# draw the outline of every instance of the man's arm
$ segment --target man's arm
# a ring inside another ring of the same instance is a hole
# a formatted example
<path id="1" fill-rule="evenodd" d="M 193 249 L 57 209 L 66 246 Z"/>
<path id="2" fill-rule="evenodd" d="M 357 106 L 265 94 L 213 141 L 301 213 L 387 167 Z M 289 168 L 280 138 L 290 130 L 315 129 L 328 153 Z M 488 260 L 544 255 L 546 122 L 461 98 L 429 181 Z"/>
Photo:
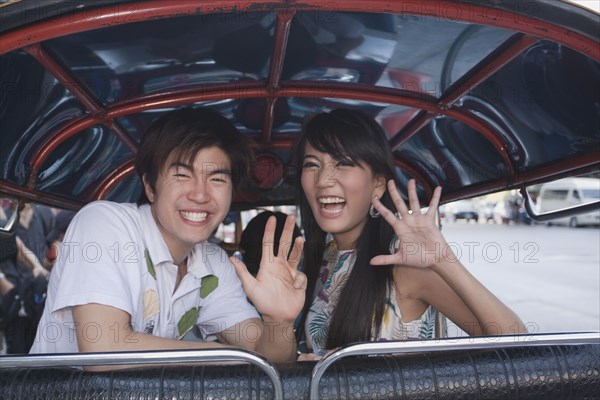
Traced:
<path id="1" fill-rule="evenodd" d="M 257 318 L 252 318 L 236 324 L 232 327 L 225 330 L 217 335 L 219 341 L 234 346 L 247 350 L 255 351 L 263 355 L 273 362 L 283 362 L 295 360 L 297 356 L 295 339 L 293 321 L 288 323 L 277 321 L 262 320 Z"/>
<path id="2" fill-rule="evenodd" d="M 105 352 L 128 351 L 185 349 L 225 348 L 229 346 L 213 342 L 200 342 L 170 339 L 133 331 L 130 316 L 127 312 L 110 306 L 92 303 L 72 307 L 72 312 L 78 347 L 80 353 L 93 352 Z M 106 366 L 88 366 L 84 369 L 91 371 L 101 371 L 132 368 L 134 365 L 108 365 Z"/>

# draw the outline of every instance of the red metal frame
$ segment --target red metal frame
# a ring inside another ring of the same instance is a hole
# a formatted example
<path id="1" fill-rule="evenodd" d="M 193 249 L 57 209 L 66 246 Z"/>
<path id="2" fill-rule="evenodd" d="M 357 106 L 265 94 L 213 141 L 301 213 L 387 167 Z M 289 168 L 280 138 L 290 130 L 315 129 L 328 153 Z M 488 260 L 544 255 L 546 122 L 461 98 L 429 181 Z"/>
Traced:
<path id="1" fill-rule="evenodd" d="M 130 160 L 115 170 L 105 178 L 94 195 L 92 200 L 100 200 L 105 198 L 108 193 L 122 180 L 126 178 L 135 174 L 135 168 L 134 161 Z"/>
<path id="2" fill-rule="evenodd" d="M 524 51 L 536 43 L 538 39 L 527 35 L 517 34 L 509 38 L 497 48 L 489 54 L 475 66 L 447 89 L 440 98 L 439 105 L 442 108 L 448 108 L 470 91 L 495 73 Z"/>
<path id="3" fill-rule="evenodd" d="M 271 61 L 270 71 L 267 83 L 267 89 L 269 93 L 274 93 L 279 89 L 282 70 L 285 59 L 286 50 L 292 19 L 295 13 L 291 12 L 279 12 L 277 15 L 277 24 L 273 51 Z M 273 126 L 273 122 L 275 111 L 275 107 L 276 97 L 267 97 L 266 100 L 267 103 L 265 113 L 262 136 L 262 143 L 270 143 Z"/>
<path id="4" fill-rule="evenodd" d="M 467 124 L 482 134 L 503 157 L 509 176 L 500 189 L 519 181 L 522 176 L 517 176 L 502 135 L 489 123 L 471 114 L 453 106 L 454 102 L 541 38 L 546 38 L 585 54 L 596 61 L 600 61 L 600 47 L 593 39 L 563 27 L 536 19 L 526 14 L 478 5 L 441 0 L 418 2 L 411 0 L 367 1 L 360 0 L 322 2 L 310 0 L 301 3 L 267 0 L 260 3 L 228 0 L 198 2 L 194 0 L 156 0 L 145 2 L 107 6 L 89 10 L 75 10 L 67 15 L 14 30 L 3 35 L 0 44 L 0 55 L 22 47 L 73 93 L 90 113 L 74 121 L 46 141 L 32 161 L 32 170 L 27 186 L 21 193 L 31 198 L 38 171 L 44 161 L 63 141 L 96 124 L 106 125 L 135 153 L 138 144 L 114 121 L 119 117 L 153 108 L 179 105 L 192 102 L 230 98 L 264 98 L 267 103 L 261 143 L 289 149 L 289 141 L 272 141 L 273 118 L 276 99 L 280 97 L 332 97 L 397 104 L 424 110 L 412 119 L 400 133 L 390 140 L 393 150 L 397 148 L 437 115 L 445 115 Z M 105 107 L 98 102 L 71 73 L 56 62 L 42 47 L 44 41 L 62 36 L 104 27 L 161 18 L 211 13 L 276 12 L 278 19 L 269 77 L 266 82 L 237 83 L 192 88 L 142 96 Z M 313 83 L 294 81 L 280 82 L 291 20 L 296 10 L 400 13 L 495 26 L 525 33 L 511 37 L 444 92 L 440 100 L 425 94 L 403 90 L 352 84 Z M 106 194 L 118 181 L 132 171 L 127 164 L 105 179 L 98 189 L 96 197 Z M 1 185 L 5 191 L 15 192 L 15 188 L 2 180 Z M 560 167 L 549 167 L 551 171 L 559 171 Z"/>
<path id="5" fill-rule="evenodd" d="M 540 20 L 527 14 L 499 9 L 477 4 L 458 3 L 448 0 L 431 0 L 425 1 L 403 0 L 335 0 L 324 2 L 317 0 L 307 0 L 300 2 L 282 2 L 278 0 L 266 0 L 259 2 L 232 0 L 204 1 L 200 3 L 195 0 L 157 0 L 130 4 L 121 4 L 93 9 L 74 10 L 67 15 L 8 32 L 0 43 L 0 54 L 58 37 L 66 35 L 114 25 L 119 25 L 167 17 L 228 12 L 259 12 L 309 10 L 327 12 L 338 11 L 361 12 L 379 12 L 425 16 L 456 21 L 494 26 L 513 30 L 548 39 L 574 49 L 600 62 L 600 49 L 595 41 L 569 29 Z"/>

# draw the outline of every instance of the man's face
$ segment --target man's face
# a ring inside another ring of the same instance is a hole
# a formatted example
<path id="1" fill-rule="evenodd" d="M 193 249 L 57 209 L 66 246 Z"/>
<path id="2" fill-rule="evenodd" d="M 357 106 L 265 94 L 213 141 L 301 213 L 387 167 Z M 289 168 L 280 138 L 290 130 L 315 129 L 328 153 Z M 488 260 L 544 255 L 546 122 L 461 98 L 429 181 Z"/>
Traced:
<path id="1" fill-rule="evenodd" d="M 144 176 L 144 185 L 147 196 L 150 201 L 154 218 L 176 263 L 182 262 L 194 245 L 206 240 L 224 219 L 228 212 L 232 198 L 232 188 L 231 165 L 229 157 L 218 147 L 210 147 L 200 150 L 195 156 L 191 165 L 179 162 L 172 157 L 168 158 L 157 179 L 153 193 Z"/>

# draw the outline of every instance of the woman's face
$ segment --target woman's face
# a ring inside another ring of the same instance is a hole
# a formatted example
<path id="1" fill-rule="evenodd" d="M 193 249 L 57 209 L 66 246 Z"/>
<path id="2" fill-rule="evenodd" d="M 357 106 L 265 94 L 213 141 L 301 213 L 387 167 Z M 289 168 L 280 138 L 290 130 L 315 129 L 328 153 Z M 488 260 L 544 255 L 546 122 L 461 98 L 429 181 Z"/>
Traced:
<path id="1" fill-rule="evenodd" d="M 385 178 L 381 176 L 374 176 L 371 168 L 367 165 L 354 163 L 350 160 L 336 160 L 329 154 L 316 150 L 307 142 L 302 166 L 301 183 L 303 191 L 307 199 L 315 219 L 321 229 L 333 235 L 340 250 L 353 248 L 369 216 L 368 212 L 373 196 L 381 197 L 385 190 Z"/>

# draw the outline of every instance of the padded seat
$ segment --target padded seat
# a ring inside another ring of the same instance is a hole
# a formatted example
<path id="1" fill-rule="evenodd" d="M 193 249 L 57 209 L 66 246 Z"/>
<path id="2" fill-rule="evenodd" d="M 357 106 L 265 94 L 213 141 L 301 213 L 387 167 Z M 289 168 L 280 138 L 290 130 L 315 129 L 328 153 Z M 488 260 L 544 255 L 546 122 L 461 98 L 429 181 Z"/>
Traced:
<path id="1" fill-rule="evenodd" d="M 537 346 L 491 350 L 480 350 L 385 356 L 363 356 L 339 360 L 326 371 L 318 388 L 322 399 L 510 399 L 600 399 L 600 344 L 588 345 L 571 345 Z M 229 366 L 186 366 L 138 369 L 110 372 L 88 372 L 67 368 L 0 369 L 0 398 L 5 400 L 20 399 L 207 399 L 273 399 L 273 386 L 270 379 L 257 367 L 250 365 Z M 286 400 L 307 399 L 314 362 L 278 364 Z"/>

